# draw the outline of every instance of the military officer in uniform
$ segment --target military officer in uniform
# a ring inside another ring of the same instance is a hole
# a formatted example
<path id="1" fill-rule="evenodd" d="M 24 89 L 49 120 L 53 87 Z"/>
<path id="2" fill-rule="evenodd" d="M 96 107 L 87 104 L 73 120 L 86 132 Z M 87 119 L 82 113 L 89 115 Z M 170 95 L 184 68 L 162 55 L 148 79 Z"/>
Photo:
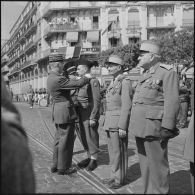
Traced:
<path id="1" fill-rule="evenodd" d="M 184 158 L 190 162 L 190 168 L 191 182 L 192 190 L 192 194 L 194 194 L 194 78 L 193 78 L 191 90 L 191 105 L 192 113 L 190 121 L 188 128 L 188 135 L 185 143 L 184 150 Z"/>
<path id="2" fill-rule="evenodd" d="M 116 189 L 121 187 L 124 183 L 125 178 L 128 166 L 127 145 L 128 147 L 128 129 L 130 114 L 132 103 L 132 94 L 133 94 L 131 82 L 126 76 L 122 74 L 123 72 L 123 65 L 124 63 L 122 59 L 116 55 L 110 55 L 108 62 L 108 70 L 111 75 L 113 75 L 113 80 L 107 89 L 106 94 L 106 104 L 105 119 L 104 123 L 103 128 L 106 132 L 107 136 L 109 157 L 110 159 L 111 171 L 111 175 L 109 179 L 103 180 L 103 183 L 108 184 L 109 188 Z"/>
<path id="3" fill-rule="evenodd" d="M 63 55 L 50 55 L 49 58 L 50 66 L 52 71 L 50 73 L 47 80 L 47 88 L 53 99 L 52 117 L 56 127 L 56 131 L 55 135 L 53 155 L 53 164 L 50 172 L 58 172 L 60 175 L 73 173 L 75 170 L 71 168 L 73 151 L 74 139 L 74 122 L 77 117 L 75 109 L 72 101 L 70 95 L 70 90 L 81 87 L 89 82 L 90 78 L 84 77 L 78 80 L 72 80 L 62 75 L 64 63 L 63 62 Z"/>
<path id="4" fill-rule="evenodd" d="M 100 105 L 101 101 L 100 90 L 100 84 L 98 80 L 94 77 L 92 77 L 89 84 L 87 84 L 79 89 L 77 98 L 78 104 L 79 125 L 80 133 L 78 132 L 81 143 L 83 143 L 83 146 L 87 153 L 87 158 L 77 164 L 81 168 L 86 168 L 87 171 L 93 171 L 97 166 L 97 155 L 99 151 L 99 136 L 98 131 L 100 112 Z M 78 62 L 77 73 L 79 76 L 88 75 L 91 77 L 90 72 L 91 68 L 93 64 L 87 60 L 83 59 L 79 59 Z"/>
<path id="5" fill-rule="evenodd" d="M 129 128 L 129 132 L 135 135 L 136 142 L 140 164 L 142 178 L 143 180 L 143 193 L 156 194 L 164 194 L 169 193 L 169 181 L 170 173 L 167 150 L 168 140 L 178 135 L 178 130 L 176 127 L 176 121 L 179 109 L 179 99 L 178 78 L 177 74 L 172 65 L 167 65 L 159 62 L 160 57 L 159 55 L 160 47 L 156 42 L 149 40 L 141 42 L 139 62 L 138 67 L 143 68 L 143 74 L 138 83 L 137 84 L 134 95 Z"/>

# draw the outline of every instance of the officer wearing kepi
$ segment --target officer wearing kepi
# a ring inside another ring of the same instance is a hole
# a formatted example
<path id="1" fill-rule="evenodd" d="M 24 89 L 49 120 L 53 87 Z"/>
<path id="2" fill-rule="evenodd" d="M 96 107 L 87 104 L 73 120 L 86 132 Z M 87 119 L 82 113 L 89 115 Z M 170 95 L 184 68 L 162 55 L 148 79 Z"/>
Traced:
<path id="1" fill-rule="evenodd" d="M 82 144 L 87 153 L 87 158 L 77 164 L 81 168 L 86 168 L 87 171 L 93 171 L 96 167 L 97 169 L 97 160 L 99 149 L 99 136 L 98 129 L 99 125 L 100 109 L 101 98 L 100 93 L 100 84 L 97 78 L 91 76 L 91 75 L 90 71 L 93 64 L 89 61 L 81 58 L 78 61 L 77 74 L 80 76 L 88 75 L 91 79 L 89 84 L 87 84 L 79 89 L 77 98 L 78 104 L 79 125 L 79 129 L 78 128 L 77 131 L 78 137 L 79 137 Z M 80 130 L 80 132 L 78 132 L 78 130 Z"/>
<path id="2" fill-rule="evenodd" d="M 142 178 L 143 180 L 143 193 L 152 194 L 165 194 L 169 193 L 169 186 L 170 172 L 168 158 L 168 140 L 178 135 L 179 133 L 176 127 L 176 121 L 179 109 L 179 99 L 178 78 L 177 74 L 172 65 L 167 65 L 160 62 L 160 45 L 154 41 L 148 40 L 141 42 L 139 62 L 138 67 L 143 68 L 143 74 L 136 87 L 133 102 L 129 127 L 129 132 L 135 135 L 136 142 L 140 164 Z"/>
<path id="3" fill-rule="evenodd" d="M 70 90 L 81 87 L 86 84 L 89 83 L 90 79 L 85 77 L 78 80 L 72 80 L 62 75 L 63 71 L 64 64 L 63 60 L 63 55 L 57 54 L 59 55 L 53 55 L 49 56 L 49 64 L 52 70 L 49 75 L 47 81 L 47 87 L 49 92 L 53 99 L 52 117 L 55 124 L 56 129 L 54 141 L 53 158 L 53 164 L 51 168 L 51 172 L 56 172 L 61 175 L 75 173 L 75 169 L 71 169 L 73 150 L 74 142 L 74 124 L 77 117 L 72 100 L 70 96 Z"/>
<path id="4" fill-rule="evenodd" d="M 105 119 L 104 123 L 103 128 L 106 132 L 107 136 L 108 147 L 111 169 L 111 174 L 109 179 L 103 180 L 103 183 L 107 184 L 109 188 L 114 189 L 120 188 L 124 184 L 128 166 L 127 145 L 128 147 L 128 129 L 130 113 L 131 108 L 132 104 L 132 99 L 133 93 L 131 81 L 126 76 L 122 74 L 123 72 L 124 62 L 119 56 L 115 55 L 111 55 L 108 60 L 108 70 L 111 75 L 113 75 L 113 80 L 107 89 L 106 94 L 106 106 Z"/>

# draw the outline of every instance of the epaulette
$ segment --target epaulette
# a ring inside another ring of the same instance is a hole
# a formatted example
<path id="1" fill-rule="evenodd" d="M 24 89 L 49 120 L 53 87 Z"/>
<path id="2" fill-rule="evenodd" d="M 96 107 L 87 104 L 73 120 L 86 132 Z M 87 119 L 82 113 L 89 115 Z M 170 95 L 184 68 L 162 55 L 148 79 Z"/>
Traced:
<path id="1" fill-rule="evenodd" d="M 160 64 L 160 67 L 162 67 L 168 70 L 169 70 L 173 69 L 173 65 L 164 64 Z"/>

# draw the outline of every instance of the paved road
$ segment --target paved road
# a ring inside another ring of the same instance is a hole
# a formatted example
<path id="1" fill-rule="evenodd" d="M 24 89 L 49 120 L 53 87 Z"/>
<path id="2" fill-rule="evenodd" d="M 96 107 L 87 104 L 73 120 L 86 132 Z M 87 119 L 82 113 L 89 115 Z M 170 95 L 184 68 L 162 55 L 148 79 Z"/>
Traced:
<path id="1" fill-rule="evenodd" d="M 29 139 L 29 143 L 33 156 L 34 169 L 36 174 L 37 192 L 42 193 L 101 193 L 76 173 L 71 176 L 61 176 L 50 173 L 51 159 L 51 153 L 37 145 L 37 144 Z M 171 140 L 169 144 L 169 160 L 171 172 L 171 178 L 170 182 L 171 186 L 171 194 L 190 194 L 191 192 L 189 169 L 189 163 L 182 158 L 185 139 L 187 129 L 181 129 L 181 132 L 179 136 Z M 23 125 L 28 132 L 50 148 L 52 148 L 53 143 L 54 127 L 51 121 L 51 107 L 45 108 L 40 108 L 36 105 L 34 109 L 30 109 L 28 103 L 15 103 L 21 113 Z M 126 185 L 119 189 L 113 191 L 116 193 L 124 193 L 126 194 L 141 193 L 141 177 L 138 158 L 133 135 L 129 135 L 128 156 L 128 167 L 129 167 L 127 176 Z M 102 120 L 100 120 L 100 126 L 99 130 L 100 138 L 100 147 L 101 151 L 98 157 L 98 168 L 91 173 L 91 176 L 101 179 L 108 178 L 110 170 L 108 153 L 105 132 L 101 128 L 101 124 Z M 74 148 L 74 160 L 79 161 L 86 157 L 83 149 L 78 139 L 76 138 Z"/>

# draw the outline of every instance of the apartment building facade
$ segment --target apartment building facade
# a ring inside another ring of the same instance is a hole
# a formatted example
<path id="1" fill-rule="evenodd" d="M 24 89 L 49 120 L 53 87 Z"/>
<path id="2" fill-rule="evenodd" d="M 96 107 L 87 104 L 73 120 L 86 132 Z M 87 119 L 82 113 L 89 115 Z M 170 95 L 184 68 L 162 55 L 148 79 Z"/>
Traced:
<path id="1" fill-rule="evenodd" d="M 99 1 L 60 1 L 42 2 L 34 1 L 28 3 L 14 25 L 10 32 L 10 38 L 6 45 L 7 50 L 6 54 L 8 57 L 3 66 L 7 66 L 9 71 L 8 78 L 10 82 L 10 86 L 15 94 L 24 94 L 30 85 L 35 89 L 46 88 L 46 82 L 48 74 L 50 70 L 48 64 L 48 57 L 51 53 L 62 52 L 65 47 L 81 46 L 81 54 L 90 59 L 96 59 L 99 52 L 117 46 L 148 39 L 152 37 L 158 36 L 167 32 L 179 30 L 183 28 L 193 27 L 194 15 L 194 1 L 187 1 L 128 1 L 109 1 L 105 2 Z"/>

